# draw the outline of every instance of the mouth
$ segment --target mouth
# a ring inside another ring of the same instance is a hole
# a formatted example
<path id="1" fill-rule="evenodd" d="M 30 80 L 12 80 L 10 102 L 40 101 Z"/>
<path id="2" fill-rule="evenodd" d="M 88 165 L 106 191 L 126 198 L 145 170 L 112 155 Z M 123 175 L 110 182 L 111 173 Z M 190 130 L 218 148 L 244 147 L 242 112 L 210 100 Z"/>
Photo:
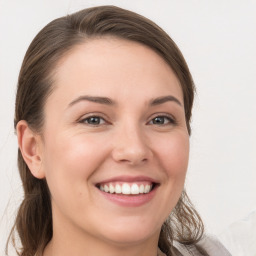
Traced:
<path id="1" fill-rule="evenodd" d="M 149 177 L 141 176 L 134 177 L 128 176 L 118 176 L 99 182 L 95 185 L 98 190 L 103 197 L 104 198 L 113 203 L 122 207 L 138 207 L 146 205 L 153 200 L 157 194 L 158 187 L 161 186 L 159 182 Z"/>
<path id="2" fill-rule="evenodd" d="M 148 194 L 158 186 L 160 184 L 148 181 L 128 182 L 114 181 L 116 182 L 110 182 L 100 183 L 96 184 L 96 187 L 103 192 L 111 194 L 124 195 L 128 196 L 126 195 L 134 196 L 139 195 Z"/>

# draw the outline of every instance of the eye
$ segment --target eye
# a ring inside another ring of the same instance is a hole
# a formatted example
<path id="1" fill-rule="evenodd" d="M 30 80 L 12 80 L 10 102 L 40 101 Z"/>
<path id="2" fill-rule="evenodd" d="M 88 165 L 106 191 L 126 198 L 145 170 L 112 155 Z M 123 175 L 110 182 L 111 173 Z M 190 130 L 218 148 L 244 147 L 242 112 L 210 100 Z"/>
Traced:
<path id="1" fill-rule="evenodd" d="M 80 123 L 84 123 L 89 125 L 96 126 L 101 125 L 106 123 L 106 122 L 102 117 L 98 116 L 92 116 L 85 118 L 79 121 Z"/>
<path id="2" fill-rule="evenodd" d="M 175 124 L 175 122 L 173 118 L 169 116 L 157 116 L 153 118 L 149 123 L 149 124 L 158 125 L 162 125 Z"/>

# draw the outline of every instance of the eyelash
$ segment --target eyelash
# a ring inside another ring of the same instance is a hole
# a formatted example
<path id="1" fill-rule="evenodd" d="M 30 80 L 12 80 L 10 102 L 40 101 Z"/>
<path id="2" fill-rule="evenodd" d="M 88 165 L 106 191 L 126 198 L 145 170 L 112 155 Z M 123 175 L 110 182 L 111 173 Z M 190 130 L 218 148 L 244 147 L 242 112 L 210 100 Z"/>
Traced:
<path id="1" fill-rule="evenodd" d="M 163 115 L 158 115 L 151 119 L 147 124 L 160 126 L 174 125 L 176 124 L 176 120 L 171 116 L 166 114 L 161 114 Z M 103 125 L 105 125 L 109 123 L 102 117 L 98 115 L 93 115 L 86 117 L 79 121 L 79 123 L 85 124 L 96 127 Z M 164 123 L 157 124 L 157 123 L 154 124 L 153 121 L 158 118 L 162 118 L 164 119 Z M 100 123 L 93 124 L 88 122 L 91 119 L 97 119 Z M 103 119 L 103 123 L 102 121 Z M 167 123 L 166 121 L 167 119 Z"/>
<path id="2" fill-rule="evenodd" d="M 171 125 L 175 125 L 176 124 L 176 120 L 170 115 L 164 114 L 161 115 L 158 115 L 156 116 L 152 119 L 151 119 L 149 123 L 154 122 L 152 121 L 158 118 L 162 118 L 168 121 L 167 122 L 166 124 L 164 120 L 164 123 L 158 124 L 151 123 L 154 125 L 161 126 Z"/>
<path id="3" fill-rule="evenodd" d="M 88 125 L 98 127 L 96 126 L 105 125 L 107 123 L 108 123 L 104 118 L 98 115 L 93 115 L 86 117 L 79 121 L 79 123 L 86 124 Z M 91 124 L 87 121 L 94 118 L 95 119 L 101 120 L 100 121 L 100 123 L 95 124 Z M 104 123 L 101 123 L 102 119 Z"/>

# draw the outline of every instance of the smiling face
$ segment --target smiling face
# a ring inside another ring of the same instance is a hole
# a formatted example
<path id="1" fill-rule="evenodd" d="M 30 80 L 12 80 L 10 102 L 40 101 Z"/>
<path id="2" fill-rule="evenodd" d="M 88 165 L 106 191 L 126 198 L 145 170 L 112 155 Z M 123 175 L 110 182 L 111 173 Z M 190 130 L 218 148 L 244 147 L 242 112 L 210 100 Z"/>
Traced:
<path id="1" fill-rule="evenodd" d="M 182 91 L 178 80 L 167 63 L 152 50 L 140 44 L 118 39 L 107 38 L 103 39 L 94 39 L 76 47 L 60 61 L 55 75 L 54 90 L 47 100 L 45 107 L 45 121 L 43 129 L 43 138 L 40 146 L 42 163 L 41 170 L 45 175 L 51 194 L 53 217 L 53 238 L 60 236 L 73 240 L 82 238 L 86 241 L 93 241 L 120 244 L 127 244 L 157 241 L 162 224 L 175 206 L 183 189 L 189 154 L 189 139 L 184 112 Z"/>

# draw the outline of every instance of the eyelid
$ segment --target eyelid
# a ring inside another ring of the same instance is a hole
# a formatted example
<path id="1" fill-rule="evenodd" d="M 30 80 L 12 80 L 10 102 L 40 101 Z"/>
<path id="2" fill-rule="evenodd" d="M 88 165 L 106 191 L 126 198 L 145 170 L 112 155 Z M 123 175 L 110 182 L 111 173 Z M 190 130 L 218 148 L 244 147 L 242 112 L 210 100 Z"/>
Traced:
<path id="1" fill-rule="evenodd" d="M 109 122 L 108 123 L 107 119 L 103 113 L 95 112 L 91 113 L 90 113 L 82 115 L 77 121 L 79 123 L 86 124 L 85 121 L 85 120 L 90 118 L 92 117 L 96 117 L 101 119 L 104 120 L 104 124 L 97 124 L 99 125 L 98 126 L 108 124 Z M 96 126 L 97 126 L 97 125 L 92 125 L 87 123 L 87 125 Z"/>
<path id="2" fill-rule="evenodd" d="M 104 122 L 103 124 L 97 124 L 99 125 L 97 126 L 108 124 L 110 124 L 107 117 L 103 113 L 99 112 L 92 112 L 94 113 L 90 113 L 82 115 L 77 121 L 77 122 L 82 124 L 86 124 L 85 120 L 90 118 L 91 117 L 97 117 L 105 121 Z M 162 124 L 162 126 L 167 125 L 173 125 L 177 124 L 177 120 L 176 119 L 173 115 L 166 113 L 159 112 L 161 113 L 156 113 L 152 116 L 151 116 L 149 121 L 146 123 L 147 125 L 151 123 L 149 122 L 152 122 L 154 118 L 161 117 L 169 119 L 170 122 L 166 124 Z M 96 126 L 98 125 L 92 125 L 92 126 Z M 87 123 L 87 125 L 90 125 L 90 124 Z"/>
<path id="3" fill-rule="evenodd" d="M 166 125 L 173 125 L 177 124 L 176 118 L 172 115 L 167 113 L 156 113 L 152 116 L 154 117 L 151 117 L 147 124 L 148 124 L 153 121 L 154 118 L 161 117 L 166 118 L 170 120 L 170 123 L 166 124 L 163 124 L 163 126 Z"/>

